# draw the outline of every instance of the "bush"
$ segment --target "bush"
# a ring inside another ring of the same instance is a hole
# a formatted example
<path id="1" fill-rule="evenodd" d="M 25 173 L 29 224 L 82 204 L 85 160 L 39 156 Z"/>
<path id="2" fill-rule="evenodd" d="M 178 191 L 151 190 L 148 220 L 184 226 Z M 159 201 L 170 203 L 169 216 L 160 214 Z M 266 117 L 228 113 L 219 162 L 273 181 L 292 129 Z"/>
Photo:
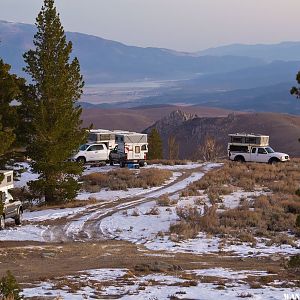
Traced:
<path id="1" fill-rule="evenodd" d="M 300 268 L 300 254 L 296 254 L 298 255 L 295 255 L 291 257 L 290 258 L 289 262 L 288 263 L 288 267 L 291 268 Z"/>
<path id="2" fill-rule="evenodd" d="M 152 207 L 146 214 L 147 215 L 159 215 L 160 214 L 160 210 L 156 207 Z"/>
<path id="3" fill-rule="evenodd" d="M 10 271 L 7 271 L 6 276 L 2 277 L 1 281 L 0 282 L 0 299 L 7 300 L 11 299 L 12 300 L 18 300 L 23 299 L 23 296 L 20 295 L 21 290 L 15 278 L 11 273 Z"/>
<path id="4" fill-rule="evenodd" d="M 175 200 L 171 200 L 167 194 L 165 194 L 161 196 L 156 200 L 156 204 L 159 206 L 171 206 L 177 203 L 179 201 Z"/>
<path id="5" fill-rule="evenodd" d="M 81 180 L 83 181 L 83 188 L 87 191 L 94 192 L 98 192 L 102 188 L 109 188 L 112 190 L 126 190 L 130 188 L 143 188 L 156 187 L 161 185 L 172 176 L 172 172 L 168 170 L 152 169 L 142 169 L 138 171 L 126 169 L 117 169 L 119 170 L 114 170 L 107 173 L 93 173 L 88 175 L 82 176 Z"/>

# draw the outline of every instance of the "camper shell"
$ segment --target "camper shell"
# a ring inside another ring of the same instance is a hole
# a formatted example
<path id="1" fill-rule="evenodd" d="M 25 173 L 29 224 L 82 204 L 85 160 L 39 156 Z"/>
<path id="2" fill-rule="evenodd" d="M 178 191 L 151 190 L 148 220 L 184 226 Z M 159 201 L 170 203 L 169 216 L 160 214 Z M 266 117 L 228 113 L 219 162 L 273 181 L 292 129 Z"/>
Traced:
<path id="1" fill-rule="evenodd" d="M 269 146 L 269 136 L 265 135 L 258 134 L 238 133 L 233 134 L 229 134 L 228 153 L 228 157 L 230 160 L 242 162 L 265 162 L 269 163 L 284 162 L 290 160 L 289 155 L 284 153 L 276 152 Z"/>
<path id="2" fill-rule="evenodd" d="M 11 170 L 0 170 L 0 176 L 2 177 L 3 174 L 3 179 L 0 183 L 0 230 L 4 229 L 5 227 L 5 220 L 9 218 L 13 218 L 15 221 L 16 225 L 20 225 L 22 220 L 22 216 L 23 210 L 22 203 L 19 201 L 15 201 L 9 191 L 14 188 L 13 179 L 13 171 Z"/>
<path id="3" fill-rule="evenodd" d="M 115 139 L 115 132 L 113 131 L 102 129 L 98 129 L 94 130 L 89 130 L 88 139 L 88 143 L 92 144 L 97 143 L 101 143 L 106 145 L 107 149 L 111 150 L 115 148 L 116 144 Z"/>
<path id="4" fill-rule="evenodd" d="M 123 167 L 129 163 L 137 163 L 141 166 L 144 166 L 147 158 L 148 149 L 148 145 L 147 134 L 132 132 L 125 132 L 121 133 L 116 133 L 115 139 L 117 145 L 115 149 L 111 151 L 109 159 L 111 164 L 116 163 L 114 162 L 120 163 L 121 167 Z"/>

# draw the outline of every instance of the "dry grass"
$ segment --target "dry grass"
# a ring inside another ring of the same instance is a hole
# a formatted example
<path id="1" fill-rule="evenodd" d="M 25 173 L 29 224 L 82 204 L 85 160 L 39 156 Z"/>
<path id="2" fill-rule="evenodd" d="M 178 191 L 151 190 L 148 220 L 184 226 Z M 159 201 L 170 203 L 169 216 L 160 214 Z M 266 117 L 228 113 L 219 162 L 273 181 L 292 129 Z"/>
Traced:
<path id="1" fill-rule="evenodd" d="M 193 195 L 199 195 L 199 190 L 203 190 L 208 196 L 213 206 L 203 215 L 200 214 L 197 206 L 177 209 L 177 214 L 181 220 L 176 224 L 172 224 L 170 228 L 170 232 L 177 235 L 179 239 L 185 239 L 197 236 L 199 231 L 204 231 L 208 233 L 234 237 L 243 242 L 245 241 L 254 244 L 256 241 L 254 236 L 261 236 L 270 238 L 268 244 L 289 244 L 294 246 L 294 242 L 292 238 L 282 236 L 277 233 L 289 231 L 296 234 L 299 230 L 296 220 L 300 213 L 300 196 L 295 193 L 299 189 L 300 177 L 300 160 L 294 160 L 288 163 L 272 165 L 252 163 L 246 164 L 238 164 L 234 162 L 225 162 L 224 167 L 208 173 L 200 180 L 190 185 L 183 193 L 184 196 Z M 217 213 L 216 208 L 214 204 L 220 201 L 220 196 L 226 194 L 231 193 L 233 190 L 241 188 L 247 191 L 253 191 L 259 188 L 263 188 L 271 192 L 270 194 L 257 197 L 253 201 L 241 201 L 240 206 L 236 208 Z"/>
<path id="2" fill-rule="evenodd" d="M 81 180 L 83 181 L 83 189 L 89 192 L 97 192 L 104 188 L 108 188 L 112 190 L 126 190 L 130 188 L 145 188 L 160 186 L 167 180 L 172 176 L 172 172 L 167 170 L 151 169 L 132 170 L 126 169 L 119 169 L 105 173 L 93 173 L 88 175 L 82 176 Z"/>
<path id="3" fill-rule="evenodd" d="M 34 206 L 30 207 L 30 211 L 39 211 L 47 209 L 57 209 L 72 208 L 83 207 L 89 205 L 93 205 L 99 203 L 99 200 L 93 197 L 89 197 L 89 199 L 87 200 L 74 200 L 60 204 L 51 204 L 44 203 L 38 206 Z"/>
<path id="4" fill-rule="evenodd" d="M 168 159 L 156 159 L 154 160 L 149 160 L 147 161 L 148 165 L 159 164 L 164 165 L 168 165 L 172 166 L 177 165 L 185 165 L 190 161 L 186 160 L 172 159 L 166 160 Z"/>

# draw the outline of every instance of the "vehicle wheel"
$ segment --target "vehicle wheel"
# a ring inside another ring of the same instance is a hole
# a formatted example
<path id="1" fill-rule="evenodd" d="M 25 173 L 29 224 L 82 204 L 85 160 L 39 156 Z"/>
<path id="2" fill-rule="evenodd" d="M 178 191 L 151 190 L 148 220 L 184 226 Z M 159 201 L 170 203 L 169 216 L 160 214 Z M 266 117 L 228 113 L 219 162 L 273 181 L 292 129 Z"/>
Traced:
<path id="1" fill-rule="evenodd" d="M 123 168 L 126 166 L 126 163 L 123 161 L 120 162 L 120 167 Z"/>
<path id="2" fill-rule="evenodd" d="M 17 225 L 21 225 L 22 223 L 22 214 L 23 214 L 21 210 L 19 210 L 17 216 L 15 218 L 15 224 Z"/>
<path id="3" fill-rule="evenodd" d="M 268 163 L 271 164 L 276 164 L 280 162 L 279 159 L 275 158 L 271 158 Z"/>
<path id="4" fill-rule="evenodd" d="M 144 167 L 145 166 L 145 162 L 144 161 L 140 161 L 139 164 L 140 167 Z"/>
<path id="5" fill-rule="evenodd" d="M 239 156 L 235 157 L 234 161 L 242 163 L 246 162 L 245 161 L 245 160 L 243 156 Z"/>
<path id="6" fill-rule="evenodd" d="M 114 164 L 112 160 L 109 161 L 110 165 L 111 166 L 115 165 Z"/>
<path id="7" fill-rule="evenodd" d="M 3 230 L 5 227 L 5 219 L 3 215 L 1 215 L 0 218 L 0 230 Z"/>
<path id="8" fill-rule="evenodd" d="M 76 159 L 77 163 L 84 164 L 86 163 L 86 161 L 85 157 L 79 157 Z"/>

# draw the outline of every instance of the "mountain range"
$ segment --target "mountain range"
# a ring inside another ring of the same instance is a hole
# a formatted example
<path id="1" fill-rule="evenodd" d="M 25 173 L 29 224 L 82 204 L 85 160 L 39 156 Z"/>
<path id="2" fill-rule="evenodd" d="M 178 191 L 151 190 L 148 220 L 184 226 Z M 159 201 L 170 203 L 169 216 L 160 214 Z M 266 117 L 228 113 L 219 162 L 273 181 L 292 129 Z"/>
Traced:
<path id="1" fill-rule="evenodd" d="M 189 78 L 194 76 L 198 73 L 220 73 L 263 64 L 262 60 L 256 58 L 252 58 L 236 56 L 199 56 L 188 53 L 177 52 L 172 50 L 150 47 L 146 48 L 130 46 L 117 42 L 108 40 L 98 37 L 80 33 L 66 32 L 67 38 L 73 42 L 73 55 L 78 57 L 81 65 L 81 69 L 87 83 L 119 82 L 121 81 L 146 80 Z M 15 23 L 0 21 L 0 55 L 7 63 L 11 64 L 15 73 L 20 74 L 21 70 L 24 65 L 22 54 L 29 49 L 33 47 L 32 41 L 36 29 L 34 25 Z"/>
<path id="2" fill-rule="evenodd" d="M 162 104 L 184 104 L 217 107 L 233 110 L 292 113 L 300 114 L 300 103 L 293 98 L 289 93 L 290 88 L 296 84 L 295 79 L 297 73 L 300 69 L 300 42 L 287 42 L 271 45 L 245 45 L 237 44 L 213 48 L 193 53 L 185 53 L 167 49 L 158 48 L 129 46 L 121 43 L 81 33 L 67 32 L 67 38 L 73 42 L 73 54 L 79 58 L 84 79 L 87 85 L 93 86 L 92 98 L 95 105 L 80 103 L 85 107 L 115 108 Z M 12 66 L 12 71 L 24 77 L 21 69 L 24 65 L 22 54 L 33 46 L 32 41 L 36 29 L 33 25 L 0 21 L 0 57 Z M 144 95 L 130 88 L 123 91 L 118 90 L 113 87 L 108 91 L 103 89 L 97 94 L 100 85 L 105 83 L 148 81 L 171 80 L 173 84 L 155 89 L 153 93 L 147 91 Z M 97 97 L 100 93 L 108 102 L 97 105 Z M 110 101 L 117 96 L 120 101 Z M 133 100 L 127 100 L 129 92 Z"/>

